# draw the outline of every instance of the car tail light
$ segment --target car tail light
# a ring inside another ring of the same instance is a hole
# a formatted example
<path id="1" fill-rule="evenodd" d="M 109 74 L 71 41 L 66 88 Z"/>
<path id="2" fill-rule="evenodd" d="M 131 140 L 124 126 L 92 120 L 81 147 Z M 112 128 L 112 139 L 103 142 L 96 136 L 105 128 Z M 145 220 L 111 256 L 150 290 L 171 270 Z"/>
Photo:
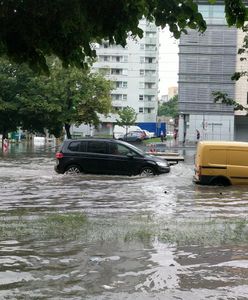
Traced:
<path id="1" fill-rule="evenodd" d="M 64 157 L 63 153 L 59 152 L 57 152 L 55 156 L 56 156 L 57 159 L 60 159 Z"/>

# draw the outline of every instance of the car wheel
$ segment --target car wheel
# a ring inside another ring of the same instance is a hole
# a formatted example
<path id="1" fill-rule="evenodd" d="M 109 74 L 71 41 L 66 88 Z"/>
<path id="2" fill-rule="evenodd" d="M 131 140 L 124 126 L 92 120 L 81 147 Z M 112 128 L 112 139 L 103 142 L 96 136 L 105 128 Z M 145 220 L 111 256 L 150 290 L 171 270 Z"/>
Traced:
<path id="1" fill-rule="evenodd" d="M 212 185 L 217 186 L 229 186 L 230 184 L 229 180 L 227 178 L 221 177 L 216 177 L 211 183 Z"/>
<path id="2" fill-rule="evenodd" d="M 71 165 L 67 167 L 65 173 L 66 174 L 72 175 L 79 174 L 81 172 L 80 168 L 76 165 Z"/>
<path id="3" fill-rule="evenodd" d="M 145 167 L 141 170 L 140 175 L 140 176 L 145 177 L 154 176 L 155 174 L 154 169 L 150 167 Z"/>

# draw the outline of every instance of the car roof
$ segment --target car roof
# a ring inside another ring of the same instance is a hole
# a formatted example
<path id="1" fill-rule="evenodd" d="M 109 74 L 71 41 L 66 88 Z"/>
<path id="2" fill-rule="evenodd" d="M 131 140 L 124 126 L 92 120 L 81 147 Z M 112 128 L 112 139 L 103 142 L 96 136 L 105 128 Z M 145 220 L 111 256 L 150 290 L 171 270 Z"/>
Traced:
<path id="1" fill-rule="evenodd" d="M 104 141 L 117 143 L 130 145 L 128 143 L 118 140 L 110 138 L 93 138 L 90 137 L 88 138 L 72 139 L 68 139 L 64 140 L 64 143 L 68 143 L 78 141 Z"/>

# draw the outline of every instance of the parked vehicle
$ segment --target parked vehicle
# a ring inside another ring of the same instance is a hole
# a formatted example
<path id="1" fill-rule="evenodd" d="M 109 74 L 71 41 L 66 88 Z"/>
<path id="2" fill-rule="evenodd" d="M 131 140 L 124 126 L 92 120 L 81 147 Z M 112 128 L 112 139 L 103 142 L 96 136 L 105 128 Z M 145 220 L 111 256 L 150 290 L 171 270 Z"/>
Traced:
<path id="1" fill-rule="evenodd" d="M 56 153 L 56 162 L 55 171 L 59 173 L 77 174 L 78 173 L 106 174 L 117 175 L 138 175 L 147 176 L 156 175 L 170 172 L 170 165 L 166 160 L 148 155 L 136 147 L 128 143 L 112 139 L 103 139 L 87 138 L 89 139 L 73 140 L 65 140 L 62 145 L 60 151 Z"/>
<path id="2" fill-rule="evenodd" d="M 118 139 L 123 139 L 123 138 L 126 133 L 126 128 L 121 126 L 115 125 L 113 131 L 113 138 Z M 133 125 L 132 126 L 128 126 L 128 132 L 137 131 L 143 132 L 142 131 L 142 130 L 139 126 Z"/>
<path id="3" fill-rule="evenodd" d="M 195 160 L 195 170 L 194 181 L 199 184 L 210 185 L 237 185 L 248 184 L 248 143 L 242 142 L 235 142 L 213 141 L 202 141 L 198 143 L 197 150 Z"/>
<path id="4" fill-rule="evenodd" d="M 150 132 L 147 130 L 143 130 L 145 136 L 144 139 L 149 139 L 155 136 L 155 133 L 151 132 Z"/>
<path id="5" fill-rule="evenodd" d="M 143 131 L 133 131 L 129 132 L 122 137 L 118 139 L 120 140 L 128 142 L 140 142 L 145 139 L 145 135 Z"/>

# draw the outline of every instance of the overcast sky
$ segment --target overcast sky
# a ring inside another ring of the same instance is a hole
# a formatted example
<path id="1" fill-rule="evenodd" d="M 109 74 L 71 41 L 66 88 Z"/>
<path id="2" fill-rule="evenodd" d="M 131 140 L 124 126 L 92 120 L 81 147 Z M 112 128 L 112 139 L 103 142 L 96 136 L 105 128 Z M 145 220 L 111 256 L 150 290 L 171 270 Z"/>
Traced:
<path id="1" fill-rule="evenodd" d="M 159 60 L 159 76 L 160 80 L 159 85 L 159 89 L 160 91 L 159 96 L 168 94 L 168 87 L 173 86 L 177 86 L 178 76 L 178 40 L 172 37 L 172 35 L 169 31 L 168 29 L 164 29 L 160 31 L 160 37 Z"/>

